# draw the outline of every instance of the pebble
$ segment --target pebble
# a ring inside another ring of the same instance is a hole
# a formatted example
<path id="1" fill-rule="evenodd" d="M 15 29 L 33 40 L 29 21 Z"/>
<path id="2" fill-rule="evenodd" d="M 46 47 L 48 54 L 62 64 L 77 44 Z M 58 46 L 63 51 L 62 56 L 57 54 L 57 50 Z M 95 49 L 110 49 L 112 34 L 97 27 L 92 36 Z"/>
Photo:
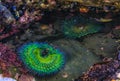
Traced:
<path id="1" fill-rule="evenodd" d="M 63 73 L 62 76 L 63 78 L 67 78 L 68 77 L 68 73 L 64 72 L 66 73 Z"/>

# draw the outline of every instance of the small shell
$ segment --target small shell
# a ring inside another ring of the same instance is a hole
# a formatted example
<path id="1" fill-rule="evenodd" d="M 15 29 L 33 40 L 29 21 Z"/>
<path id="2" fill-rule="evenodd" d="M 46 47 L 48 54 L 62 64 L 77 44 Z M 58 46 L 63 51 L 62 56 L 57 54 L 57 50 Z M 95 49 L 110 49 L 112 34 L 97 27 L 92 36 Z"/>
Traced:
<path id="1" fill-rule="evenodd" d="M 0 73 L 0 81 L 18 81 L 14 79 L 9 77 L 3 77 L 2 73 L 1 75 Z"/>

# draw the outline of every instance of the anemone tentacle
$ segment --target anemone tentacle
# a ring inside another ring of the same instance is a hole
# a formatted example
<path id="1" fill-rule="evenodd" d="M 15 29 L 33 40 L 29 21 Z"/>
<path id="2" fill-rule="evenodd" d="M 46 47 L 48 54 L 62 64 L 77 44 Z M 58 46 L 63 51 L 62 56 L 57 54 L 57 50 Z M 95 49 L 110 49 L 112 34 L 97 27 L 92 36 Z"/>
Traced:
<path id="1" fill-rule="evenodd" d="M 62 26 L 62 30 L 65 36 L 71 38 L 79 38 L 86 35 L 98 32 L 99 31 L 100 31 L 103 26 L 102 25 L 97 23 L 98 22 L 92 22 L 88 19 L 86 19 L 83 17 L 79 15 L 78 16 L 74 16 L 68 19 L 66 18 L 63 22 Z"/>
<path id="2" fill-rule="evenodd" d="M 26 67 L 27 69 L 28 67 L 28 70 L 34 74 L 41 75 L 39 76 L 50 75 L 56 73 L 64 66 L 65 60 L 64 53 L 63 53 L 57 49 L 56 49 L 52 46 L 46 43 L 34 42 L 31 42 L 27 43 L 21 46 L 18 50 L 18 55 L 23 63 Z"/>

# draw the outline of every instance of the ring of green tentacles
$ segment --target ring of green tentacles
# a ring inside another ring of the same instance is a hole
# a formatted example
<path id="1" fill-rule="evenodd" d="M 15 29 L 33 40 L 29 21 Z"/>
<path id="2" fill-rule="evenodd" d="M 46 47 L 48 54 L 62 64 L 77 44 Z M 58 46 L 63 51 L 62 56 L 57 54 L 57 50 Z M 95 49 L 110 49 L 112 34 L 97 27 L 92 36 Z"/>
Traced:
<path id="1" fill-rule="evenodd" d="M 68 19 L 65 19 L 63 22 L 61 28 L 62 26 L 62 31 L 66 37 L 73 38 L 79 38 L 83 36 L 85 36 L 89 34 L 95 33 L 101 30 L 102 26 L 100 23 L 92 22 L 90 20 L 86 19 L 83 17 L 79 15 L 78 16 L 74 16 Z"/>
<path id="2" fill-rule="evenodd" d="M 35 74 L 42 76 L 47 75 L 51 75 L 58 72 L 63 67 L 65 62 L 65 58 L 63 53 L 57 49 L 56 49 L 52 46 L 47 44 L 47 43 L 31 42 L 29 43 L 27 43 L 21 46 L 18 50 L 18 54 L 20 58 L 20 59 L 29 71 Z"/>

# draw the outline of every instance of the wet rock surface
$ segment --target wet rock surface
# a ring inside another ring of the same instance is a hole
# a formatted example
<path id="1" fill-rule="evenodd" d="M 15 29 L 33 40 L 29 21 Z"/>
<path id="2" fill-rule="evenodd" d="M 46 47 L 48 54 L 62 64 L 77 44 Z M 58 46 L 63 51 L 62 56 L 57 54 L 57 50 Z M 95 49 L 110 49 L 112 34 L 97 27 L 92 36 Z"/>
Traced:
<path id="1" fill-rule="evenodd" d="M 83 43 L 85 46 L 86 47 L 96 54 L 97 55 L 102 55 L 104 57 L 111 57 L 116 56 L 115 53 L 116 55 L 117 49 L 116 49 L 119 45 L 119 41 L 118 43 L 117 39 L 113 39 L 110 37 L 106 35 L 102 34 L 94 34 L 94 35 L 86 37 L 83 41 Z"/>
<path id="2" fill-rule="evenodd" d="M 99 57 L 98 57 L 94 54 L 92 53 L 78 42 L 78 41 L 75 40 L 61 39 L 60 40 L 56 40 L 50 43 L 52 45 L 56 47 L 57 48 L 58 48 L 64 52 L 66 57 L 66 63 L 64 68 L 56 75 L 52 77 L 45 79 L 40 79 L 40 81 L 73 81 L 75 77 L 78 77 L 78 75 L 83 73 L 83 72 L 87 71 L 88 68 L 96 62 L 97 62 L 101 61 Z M 37 81 L 39 81 L 38 79 Z"/>

